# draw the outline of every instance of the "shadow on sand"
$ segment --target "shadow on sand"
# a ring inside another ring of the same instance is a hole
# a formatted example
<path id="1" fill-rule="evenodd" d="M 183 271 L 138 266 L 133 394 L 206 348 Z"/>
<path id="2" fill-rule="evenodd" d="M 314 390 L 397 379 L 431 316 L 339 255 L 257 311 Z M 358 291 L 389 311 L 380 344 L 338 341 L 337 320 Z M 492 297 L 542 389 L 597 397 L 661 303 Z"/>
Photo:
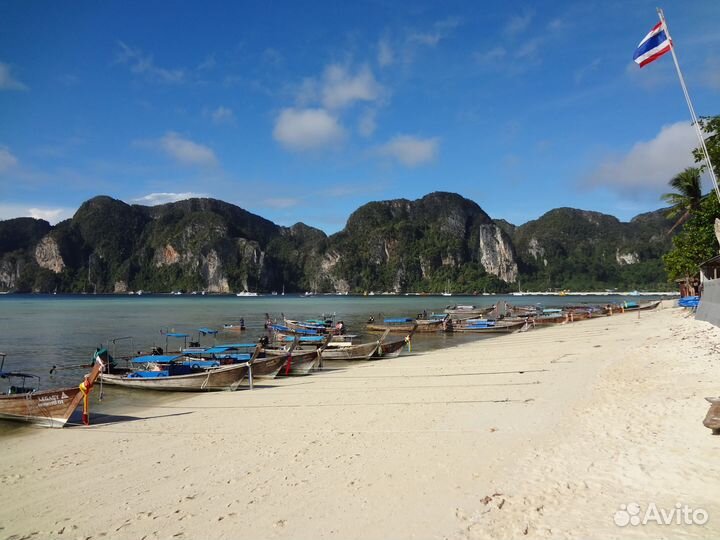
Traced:
<path id="1" fill-rule="evenodd" d="M 94 426 L 119 424 L 141 420 L 147 420 L 188 415 L 193 414 L 193 411 L 188 411 L 170 414 L 149 416 L 142 417 L 123 415 L 117 415 L 98 413 L 91 413 L 90 420 L 90 427 Z M 82 412 L 76 411 L 70 418 L 65 428 L 70 428 L 87 427 L 82 424 Z"/>

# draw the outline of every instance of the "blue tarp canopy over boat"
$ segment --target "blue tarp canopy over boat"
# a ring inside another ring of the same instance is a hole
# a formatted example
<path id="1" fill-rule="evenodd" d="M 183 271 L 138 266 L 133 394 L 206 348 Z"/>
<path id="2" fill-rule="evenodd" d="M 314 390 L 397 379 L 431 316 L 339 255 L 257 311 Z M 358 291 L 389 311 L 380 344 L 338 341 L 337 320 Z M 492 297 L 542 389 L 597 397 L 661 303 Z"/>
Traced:
<path id="1" fill-rule="evenodd" d="M 218 334 L 218 331 L 210 328 L 203 327 L 198 329 L 201 335 L 213 335 Z"/>
<path id="2" fill-rule="evenodd" d="M 133 363 L 170 363 L 178 359 L 183 358 L 183 355 L 148 355 L 144 356 L 137 357 L 132 360 Z"/>
<path id="3" fill-rule="evenodd" d="M 254 343 L 238 343 L 236 344 L 228 344 L 218 345 L 205 350 L 204 353 L 207 354 L 220 354 L 225 353 L 231 350 L 253 348 L 257 345 Z"/>
<path id="4" fill-rule="evenodd" d="M 189 366 L 193 368 L 209 368 L 216 367 L 220 366 L 220 362 L 213 360 L 206 360 L 189 359 L 180 363 L 185 366 Z"/>
<path id="5" fill-rule="evenodd" d="M 449 316 L 446 314 L 433 314 L 429 316 L 431 320 L 443 320 Z"/>
<path id="6" fill-rule="evenodd" d="M 169 377 L 169 371 L 165 370 L 161 371 L 139 371 L 128 374 L 127 378 L 154 378 Z"/>
<path id="7" fill-rule="evenodd" d="M 412 322 L 415 320 L 411 318 L 386 318 L 385 320 L 384 318 L 384 323 L 390 324 L 397 323 L 407 323 Z"/>
<path id="8" fill-rule="evenodd" d="M 180 338 L 185 338 L 190 337 L 189 334 L 181 333 L 168 333 L 165 335 L 169 337 Z"/>

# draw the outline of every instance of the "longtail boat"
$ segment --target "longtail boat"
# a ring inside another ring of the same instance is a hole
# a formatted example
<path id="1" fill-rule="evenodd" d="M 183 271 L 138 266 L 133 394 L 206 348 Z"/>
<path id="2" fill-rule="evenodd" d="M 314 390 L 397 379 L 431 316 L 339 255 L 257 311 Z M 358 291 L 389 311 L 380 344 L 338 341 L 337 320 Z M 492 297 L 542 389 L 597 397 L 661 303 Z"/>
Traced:
<path id="1" fill-rule="evenodd" d="M 385 318 L 382 323 L 377 323 L 373 321 L 367 323 L 366 327 L 368 331 L 375 332 L 383 332 L 388 331 L 394 333 L 407 333 L 416 331 L 418 324 L 414 318 Z"/>
<path id="2" fill-rule="evenodd" d="M 380 345 L 380 340 L 366 343 L 354 344 L 351 342 L 331 342 L 322 354 L 323 360 L 345 360 L 349 361 L 368 360 L 374 356 Z"/>
<path id="3" fill-rule="evenodd" d="M 495 309 L 495 306 L 484 307 L 480 307 L 473 305 L 450 305 L 443 311 L 454 319 L 475 318 L 485 315 Z"/>
<path id="4" fill-rule="evenodd" d="M 144 363 L 145 370 L 141 368 L 125 373 L 103 373 L 101 379 L 104 384 L 121 386 L 129 388 L 166 391 L 182 391 L 193 392 L 204 391 L 237 390 L 242 382 L 250 377 L 250 362 L 208 367 L 202 365 L 210 363 L 195 359 L 193 364 L 187 365 L 187 361 L 181 361 L 182 356 L 175 357 L 171 356 L 156 355 L 136 358 L 133 362 Z"/>
<path id="5" fill-rule="evenodd" d="M 270 379 L 275 378 L 285 364 L 295 345 L 291 346 L 289 350 L 283 351 L 268 350 L 255 343 L 235 343 L 231 344 L 219 344 L 206 349 L 192 349 L 184 352 L 207 361 L 214 361 L 225 364 L 252 362 L 252 374 L 254 379 Z"/>
<path id="6" fill-rule="evenodd" d="M 432 314 L 428 319 L 416 319 L 417 327 L 414 331 L 418 333 L 443 332 L 452 331 L 453 324 L 449 314 Z"/>
<path id="7" fill-rule="evenodd" d="M 399 356 L 406 344 L 409 348 L 411 345 L 411 334 L 403 338 L 398 337 L 386 338 L 380 341 L 380 344 L 373 356 L 375 357 L 388 358 L 393 358 Z"/>
<path id="8" fill-rule="evenodd" d="M 22 421 L 48 427 L 63 427 L 84 398 L 83 423 L 89 424 L 89 417 L 87 407 L 87 397 L 102 369 L 103 363 L 98 359 L 93 366 L 91 373 L 85 376 L 83 381 L 79 386 L 39 391 L 35 388 L 26 386 L 28 380 L 39 382 L 39 377 L 27 373 L 3 371 L 6 354 L 0 354 L 2 361 L 0 365 L 0 378 L 6 379 L 11 382 L 8 394 L 0 396 L 0 418 L 18 421 Z M 12 384 L 14 380 L 20 384 Z"/>
<path id="9" fill-rule="evenodd" d="M 320 366 L 322 350 L 319 348 L 314 350 L 295 350 L 291 353 L 286 355 L 286 359 L 279 371 L 278 375 L 305 375 L 316 369 Z M 270 355 L 275 354 L 287 354 L 282 350 L 274 351 L 266 349 L 266 354 Z"/>
<path id="10" fill-rule="evenodd" d="M 254 378 L 263 378 L 271 372 L 273 378 L 282 366 L 283 358 L 273 357 L 259 358 L 261 347 L 252 343 L 254 350 L 253 354 L 234 355 L 229 353 L 223 357 L 213 358 L 206 358 L 184 354 L 158 355 L 146 355 L 133 358 L 128 361 L 129 367 L 117 367 L 105 349 L 96 352 L 94 356 L 107 359 L 107 368 L 101 375 L 101 380 L 106 384 L 130 388 L 166 391 L 182 391 L 193 392 L 206 391 L 237 390 L 245 380 L 251 387 Z M 221 352 L 225 353 L 233 347 L 226 346 Z"/>
<path id="11" fill-rule="evenodd" d="M 486 319 L 471 319 L 464 321 L 463 325 L 457 325 L 453 328 L 455 332 L 477 333 L 511 333 L 519 331 L 527 325 L 532 324 L 525 320 L 515 321 L 497 321 Z"/>
<path id="12" fill-rule="evenodd" d="M 608 310 L 610 314 L 650 310 L 657 308 L 661 301 L 651 301 L 640 303 L 630 301 L 622 302 L 622 303 L 609 306 Z"/>

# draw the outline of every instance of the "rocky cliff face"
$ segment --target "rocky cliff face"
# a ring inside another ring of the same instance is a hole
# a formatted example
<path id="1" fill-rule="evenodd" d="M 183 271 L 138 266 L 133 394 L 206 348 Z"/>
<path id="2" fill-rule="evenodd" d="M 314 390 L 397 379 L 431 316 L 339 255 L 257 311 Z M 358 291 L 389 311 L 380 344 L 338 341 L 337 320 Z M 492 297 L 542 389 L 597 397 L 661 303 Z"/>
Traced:
<path id="1" fill-rule="evenodd" d="M 61 272 L 65 268 L 65 264 L 60 253 L 60 249 L 58 243 L 51 235 L 46 235 L 36 246 L 34 252 L 35 260 L 40 267 L 47 269 L 57 274 Z"/>
<path id="2" fill-rule="evenodd" d="M 177 290 L 225 293 L 240 291 L 316 291 L 320 292 L 411 291 L 442 292 L 450 282 L 453 292 L 508 291 L 518 279 L 536 289 L 583 286 L 597 287 L 634 283 L 633 288 L 664 281 L 660 256 L 670 247 L 663 212 L 642 214 L 627 224 L 600 213 L 558 208 L 527 224 L 516 226 L 502 220 L 494 221 L 474 202 L 452 193 L 436 192 L 414 201 L 403 199 L 367 203 L 351 215 L 344 230 L 330 237 L 302 223 L 284 228 L 233 205 L 212 199 L 194 199 L 153 207 L 134 206 L 102 195 L 85 202 L 71 219 L 52 227 L 47 222 L 25 218 L 0 222 L 0 290 L 91 292 L 164 291 Z"/>
<path id="3" fill-rule="evenodd" d="M 511 283 L 517 282 L 518 268 L 513 247 L 509 239 L 497 225 L 493 224 L 484 224 L 479 226 L 479 244 L 478 249 L 480 254 L 480 261 L 486 271 L 506 282 Z"/>

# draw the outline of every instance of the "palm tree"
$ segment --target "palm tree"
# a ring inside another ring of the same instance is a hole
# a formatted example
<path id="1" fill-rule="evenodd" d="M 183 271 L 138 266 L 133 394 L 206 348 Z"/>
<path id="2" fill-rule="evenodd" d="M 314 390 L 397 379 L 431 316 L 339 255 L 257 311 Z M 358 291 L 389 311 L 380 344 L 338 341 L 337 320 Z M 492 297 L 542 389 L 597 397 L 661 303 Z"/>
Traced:
<path id="1" fill-rule="evenodd" d="M 667 218 L 674 218 L 680 216 L 668 232 L 668 235 L 676 228 L 686 222 L 699 207 L 702 200 L 706 195 L 702 196 L 701 173 L 700 169 L 693 167 L 688 167 L 669 181 L 670 186 L 675 189 L 675 192 L 663 194 L 660 198 L 670 204 L 671 208 L 667 214 Z"/>

